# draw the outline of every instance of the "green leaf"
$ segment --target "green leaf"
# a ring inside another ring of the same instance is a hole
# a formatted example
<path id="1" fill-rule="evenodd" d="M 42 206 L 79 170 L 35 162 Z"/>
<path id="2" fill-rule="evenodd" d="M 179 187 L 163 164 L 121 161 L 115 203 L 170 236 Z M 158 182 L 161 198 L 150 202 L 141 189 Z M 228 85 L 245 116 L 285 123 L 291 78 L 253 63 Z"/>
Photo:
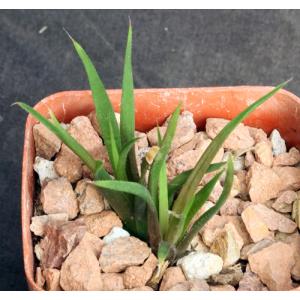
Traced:
<path id="1" fill-rule="evenodd" d="M 159 176 L 159 217 L 160 229 L 163 237 L 165 235 L 168 229 L 169 214 L 168 199 L 168 185 L 166 167 L 166 163 L 164 162 L 161 169 Z"/>
<path id="2" fill-rule="evenodd" d="M 125 228 L 137 237 L 145 241 L 148 241 L 147 216 L 146 210 L 137 220 L 135 217 L 135 205 L 139 198 L 127 193 L 99 187 L 103 195 L 108 202 L 112 208 L 118 215 L 121 219 L 124 224 Z M 95 181 L 102 181 L 113 180 L 113 178 L 106 172 L 104 168 L 98 167 L 95 177 Z M 145 203 L 142 199 L 140 202 Z"/>
<path id="3" fill-rule="evenodd" d="M 156 127 L 157 131 L 158 145 L 160 147 L 162 143 L 162 137 L 158 126 Z"/>
<path id="4" fill-rule="evenodd" d="M 114 132 L 112 128 L 111 121 L 109 124 L 110 133 L 111 145 L 111 159 L 112 157 L 111 164 L 114 171 L 114 173 L 115 175 L 117 171 L 117 167 L 119 160 L 119 154 L 118 147 L 116 143 L 116 138 L 115 140 Z"/>
<path id="5" fill-rule="evenodd" d="M 151 209 L 155 209 L 155 208 L 151 195 L 147 189 L 142 185 L 138 183 L 119 180 L 102 180 L 98 181 L 94 181 L 94 184 L 99 187 L 102 188 L 120 192 L 128 193 L 136 196 L 144 200 L 148 205 Z"/>
<path id="6" fill-rule="evenodd" d="M 124 145 L 130 141 L 134 138 L 135 124 L 134 99 L 134 94 L 133 92 L 134 88 L 133 84 L 132 63 L 132 28 L 130 24 L 129 26 L 126 49 L 125 53 L 124 68 L 123 72 L 122 91 L 121 111 L 120 122 L 120 128 L 122 144 Z"/>
<path id="7" fill-rule="evenodd" d="M 194 170 L 190 169 L 192 170 L 185 171 L 176 176 L 175 178 L 170 181 L 168 185 L 169 199 L 169 207 L 172 207 L 173 201 L 173 200 L 175 193 L 179 191 L 179 190 L 186 181 L 192 172 Z M 207 173 L 213 172 L 218 170 L 222 167 L 226 165 L 226 162 L 222 162 L 218 163 L 214 163 L 210 165 L 206 172 Z"/>
<path id="8" fill-rule="evenodd" d="M 159 246 L 157 256 L 159 262 L 164 262 L 167 258 L 169 255 L 170 250 L 170 246 L 167 242 L 163 241 L 159 244 Z"/>
<path id="9" fill-rule="evenodd" d="M 183 186 L 177 198 L 174 203 L 173 209 L 176 214 L 180 214 L 183 210 L 188 200 L 192 198 L 196 190 L 199 183 L 203 177 L 213 159 L 227 138 L 240 123 L 252 112 L 258 107 L 270 98 L 283 87 L 287 84 L 288 81 L 279 85 L 251 105 L 242 112 L 228 123 L 213 140 L 209 145 L 201 157 L 187 180 Z M 169 242 L 173 243 L 177 240 L 178 236 L 177 225 L 178 227 L 178 220 L 172 217 L 170 221 L 170 227 L 171 229 L 168 235 Z"/>
<path id="10" fill-rule="evenodd" d="M 123 75 L 122 86 L 121 114 L 120 115 L 120 129 L 122 145 L 123 146 L 134 139 L 135 135 L 135 118 L 134 95 L 134 89 L 132 69 L 132 28 L 130 23 L 128 32 L 127 43 L 125 54 Z M 129 164 L 130 168 L 129 171 L 131 180 L 138 181 L 139 177 L 134 146 L 130 151 L 128 158 L 129 158 Z"/>
<path id="11" fill-rule="evenodd" d="M 120 154 L 117 168 L 116 177 L 119 180 L 127 180 L 126 164 L 128 155 L 132 147 L 134 147 L 135 142 L 140 138 L 134 138 L 134 139 L 128 142 L 124 145 L 122 150 Z"/>
<path id="12" fill-rule="evenodd" d="M 114 152 L 112 143 L 112 139 L 110 125 L 112 128 L 114 139 L 119 153 L 121 146 L 121 141 L 119 128 L 117 122 L 113 108 L 106 91 L 104 85 L 99 76 L 91 60 L 85 51 L 80 44 L 69 35 L 70 38 L 73 43 L 74 47 L 82 62 L 88 77 L 89 84 L 91 89 L 96 111 L 96 117 L 101 129 L 101 133 L 105 143 L 111 163 L 115 162 L 114 161 Z"/>
<path id="13" fill-rule="evenodd" d="M 138 231 L 143 231 L 148 228 L 146 227 L 144 227 L 145 220 L 147 219 L 148 211 L 147 207 L 147 203 L 145 201 L 141 201 L 141 199 L 135 195 L 133 203 L 134 205 L 134 219 L 137 232 Z M 156 214 L 157 216 L 157 213 Z M 147 221 L 148 223 L 148 220 Z"/>
<path id="14" fill-rule="evenodd" d="M 96 170 L 97 163 L 96 162 L 88 151 L 71 136 L 60 124 L 52 112 L 50 112 L 53 122 L 51 122 L 30 106 L 26 104 L 21 102 L 17 102 L 16 104 L 26 111 L 46 127 L 52 132 L 67 146 L 87 165 L 90 170 L 94 173 Z"/>
<path id="15" fill-rule="evenodd" d="M 221 176 L 223 172 L 224 171 L 222 171 L 213 176 L 213 177 L 208 183 L 204 185 L 198 193 L 193 197 L 193 201 L 189 201 L 192 203 L 189 205 L 189 209 L 188 209 L 186 214 L 183 214 L 184 226 L 183 231 L 185 231 L 188 227 L 193 218 L 201 208 L 208 199 L 214 188 L 216 184 Z"/>
<path id="16" fill-rule="evenodd" d="M 101 192 L 112 208 L 118 215 L 121 219 L 125 226 L 129 231 L 137 236 L 144 236 L 147 232 L 142 233 L 137 231 L 135 225 L 135 221 L 133 217 L 133 202 L 128 195 L 122 192 L 107 189 L 98 187 L 101 191 Z M 107 172 L 101 164 L 97 169 L 95 176 L 95 181 L 103 181 L 114 180 Z M 146 218 L 144 221 L 146 227 Z"/>
<path id="17" fill-rule="evenodd" d="M 226 165 L 226 162 L 217 162 L 219 163 L 214 163 L 210 164 L 206 172 L 206 173 L 210 173 L 213 172 L 218 171 L 218 170 Z"/>
<path id="18" fill-rule="evenodd" d="M 155 244 L 159 243 L 160 239 L 159 226 L 158 218 L 156 209 L 152 199 L 151 195 L 147 189 L 147 188 L 140 184 L 135 182 L 132 182 L 116 180 L 111 181 L 109 180 L 104 180 L 100 181 L 94 181 L 95 185 L 101 188 L 110 190 L 114 192 L 119 192 L 131 194 L 135 196 L 129 199 L 136 199 L 136 197 L 146 203 L 148 208 L 148 231 L 149 239 L 150 243 L 155 241 Z M 141 235 L 141 231 L 137 230 L 137 234 Z M 134 217 L 131 221 L 136 224 Z M 140 223 L 138 228 L 141 229 L 141 225 Z M 142 227 L 147 229 L 147 226 Z M 141 220 L 141 215 L 140 218 Z"/>
<path id="19" fill-rule="evenodd" d="M 148 186 L 154 202 L 157 208 L 158 206 L 158 182 L 159 176 L 162 166 L 165 162 L 173 140 L 175 133 L 178 119 L 180 112 L 180 104 L 174 112 L 170 118 L 166 132 L 162 141 L 160 149 L 156 155 L 151 167 L 149 175 L 149 181 Z"/>
<path id="20" fill-rule="evenodd" d="M 161 236 L 160 227 L 157 215 L 157 213 L 156 209 L 148 209 L 147 212 L 148 233 L 149 240 L 148 241 L 152 250 L 155 254 L 157 252 L 159 245 L 161 241 Z"/>
<path id="21" fill-rule="evenodd" d="M 194 217 L 207 200 L 209 196 L 213 190 L 220 177 L 223 172 L 223 169 L 222 171 L 213 176 L 213 178 L 205 185 L 201 189 L 193 198 L 188 201 L 182 214 L 181 214 L 179 223 L 177 227 L 178 235 L 181 236 L 185 233 L 188 228 L 189 225 Z"/>
<path id="22" fill-rule="evenodd" d="M 222 192 L 220 196 L 215 205 L 206 211 L 192 226 L 188 233 L 185 234 L 183 238 L 178 244 L 177 250 L 178 248 L 179 253 L 183 253 L 187 248 L 190 243 L 194 237 L 209 220 L 218 212 L 229 196 L 230 194 L 233 183 L 234 173 L 233 161 L 230 155 L 227 162 L 227 168 L 225 180 Z"/>

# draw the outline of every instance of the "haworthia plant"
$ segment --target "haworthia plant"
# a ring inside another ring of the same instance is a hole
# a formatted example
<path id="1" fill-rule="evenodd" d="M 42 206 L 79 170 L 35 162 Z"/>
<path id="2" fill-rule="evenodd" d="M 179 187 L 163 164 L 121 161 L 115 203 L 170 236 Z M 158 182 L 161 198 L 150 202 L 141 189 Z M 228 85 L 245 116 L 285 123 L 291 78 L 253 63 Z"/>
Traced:
<path id="1" fill-rule="evenodd" d="M 96 112 L 96 116 L 101 128 L 101 135 L 105 143 L 114 174 L 109 174 L 104 168 L 102 162 L 94 159 L 87 150 L 76 141 L 59 123 L 54 114 L 50 111 L 50 121 L 25 103 L 18 102 L 17 104 L 48 128 L 56 135 L 84 162 L 94 175 L 94 184 L 101 190 L 111 206 L 121 218 L 125 227 L 132 234 L 148 242 L 152 249 L 158 256 L 159 265 L 158 270 L 163 270 L 166 262 L 172 263 L 179 257 L 184 254 L 192 239 L 212 216 L 216 214 L 229 196 L 233 181 L 233 160 L 231 156 L 224 162 L 212 164 L 212 161 L 226 139 L 239 124 L 252 112 L 266 101 L 287 84 L 286 82 L 280 84 L 243 111 L 227 124 L 209 145 L 193 169 L 180 174 L 172 180 L 168 181 L 166 169 L 166 163 L 174 136 L 181 108 L 180 103 L 171 116 L 165 135 L 161 137 L 158 130 L 158 145 L 155 150 L 155 155 L 152 162 L 144 158 L 140 167 L 137 166 L 135 150 L 135 121 L 134 90 L 132 68 L 132 29 L 130 24 L 129 28 L 125 55 L 122 88 L 120 128 L 117 123 L 112 105 L 107 94 L 103 83 L 87 53 L 77 41 L 70 37 L 74 47 L 82 63 L 87 75 L 93 98 Z M 216 203 L 198 219 L 194 220 L 199 209 L 204 205 L 220 177 L 225 171 L 226 175 L 222 193 Z M 216 172 L 211 180 L 198 192 L 197 188 L 204 175 L 209 172 Z M 145 180 L 147 171 L 149 171 L 149 179 Z"/>

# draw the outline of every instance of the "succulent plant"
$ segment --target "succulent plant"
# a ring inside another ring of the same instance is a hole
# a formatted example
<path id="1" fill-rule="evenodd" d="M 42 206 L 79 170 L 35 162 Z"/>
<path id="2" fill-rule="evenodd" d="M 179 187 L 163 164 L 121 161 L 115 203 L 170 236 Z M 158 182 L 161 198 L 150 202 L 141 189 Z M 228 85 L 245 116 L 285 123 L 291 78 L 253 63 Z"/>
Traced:
<path id="1" fill-rule="evenodd" d="M 158 281 L 167 265 L 183 255 L 191 241 L 208 220 L 216 214 L 229 196 L 233 182 L 233 160 L 231 156 L 226 162 L 212 163 L 216 154 L 232 131 L 253 111 L 271 97 L 288 82 L 280 84 L 261 98 L 252 104 L 228 123 L 209 145 L 193 169 L 181 173 L 172 180 L 168 181 L 166 169 L 166 162 L 176 129 L 177 122 L 181 109 L 180 103 L 169 119 L 167 130 L 163 137 L 158 133 L 158 146 L 148 155 L 144 157 L 139 170 L 137 164 L 134 144 L 137 140 L 135 136 L 135 120 L 134 89 L 132 69 L 132 29 L 130 24 L 129 27 L 123 73 L 121 108 L 120 113 L 120 127 L 118 125 L 113 108 L 102 82 L 91 60 L 79 43 L 70 36 L 72 43 L 84 66 L 92 93 L 95 107 L 97 120 L 100 124 L 102 137 L 106 146 L 113 171 L 112 176 L 104 169 L 102 161 L 96 160 L 64 129 L 50 110 L 50 121 L 27 104 L 20 102 L 16 103 L 43 124 L 61 139 L 74 153 L 78 155 L 94 175 L 93 184 L 99 188 L 111 206 L 121 219 L 129 232 L 147 242 L 158 257 L 159 264 L 153 280 Z M 213 207 L 209 209 L 194 222 L 194 217 L 207 200 L 223 172 L 226 172 L 223 191 Z M 214 172 L 212 179 L 198 191 L 198 186 L 205 173 Z M 148 171 L 148 179 L 145 178 Z"/>

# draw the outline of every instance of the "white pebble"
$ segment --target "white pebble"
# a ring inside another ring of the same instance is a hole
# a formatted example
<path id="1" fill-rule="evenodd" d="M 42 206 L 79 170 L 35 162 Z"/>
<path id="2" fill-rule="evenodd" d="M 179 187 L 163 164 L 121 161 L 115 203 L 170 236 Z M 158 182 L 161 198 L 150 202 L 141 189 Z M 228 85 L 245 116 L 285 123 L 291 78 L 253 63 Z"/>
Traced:
<path id="1" fill-rule="evenodd" d="M 111 231 L 103 238 L 104 243 L 107 244 L 111 243 L 114 240 L 121 237 L 129 237 L 130 235 L 127 231 L 120 227 L 113 227 Z"/>
<path id="2" fill-rule="evenodd" d="M 285 140 L 283 139 L 282 138 L 278 130 L 276 129 L 274 129 L 271 134 L 270 137 L 270 138 L 272 145 L 272 150 L 274 155 L 277 156 L 280 154 L 285 153 L 286 153 L 287 149 L 286 148 Z"/>
<path id="3" fill-rule="evenodd" d="M 34 169 L 38 174 L 41 185 L 43 185 L 44 181 L 46 180 L 50 180 L 55 179 L 59 177 L 54 168 L 54 162 L 52 161 L 47 160 L 41 157 L 37 156 L 35 159 L 35 162 L 33 167 Z"/>
<path id="4" fill-rule="evenodd" d="M 206 253 L 202 251 L 195 251 L 197 252 L 192 252 L 188 255 L 178 260 L 177 265 L 181 267 L 185 275 L 188 280 L 199 279 L 207 279 L 212 275 L 220 273 L 222 269 L 223 265 L 223 261 L 221 257 L 217 255 L 210 253 Z"/>
<path id="5" fill-rule="evenodd" d="M 60 123 L 60 124 L 66 131 L 70 126 L 70 124 Z"/>
<path id="6" fill-rule="evenodd" d="M 245 168 L 245 156 L 239 156 L 234 159 L 234 171 L 236 172 L 242 170 L 246 169 Z M 222 161 L 227 161 L 231 152 L 229 151 L 228 151 L 224 153 Z"/>

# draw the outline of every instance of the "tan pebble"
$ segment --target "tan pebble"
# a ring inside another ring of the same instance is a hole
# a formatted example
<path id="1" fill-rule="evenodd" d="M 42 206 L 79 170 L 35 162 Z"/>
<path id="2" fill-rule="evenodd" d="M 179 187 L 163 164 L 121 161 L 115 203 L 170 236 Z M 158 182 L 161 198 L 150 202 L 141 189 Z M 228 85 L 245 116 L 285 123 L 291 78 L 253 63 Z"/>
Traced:
<path id="1" fill-rule="evenodd" d="M 252 152 L 250 151 L 248 151 L 245 156 L 245 167 L 247 168 L 251 167 L 251 165 L 255 162 L 255 158 Z"/>
<path id="2" fill-rule="evenodd" d="M 42 189 L 41 194 L 41 202 L 45 213 L 50 214 L 66 213 L 69 219 L 72 219 L 76 217 L 78 213 L 78 203 L 76 199 L 76 196 L 70 183 L 66 178 L 59 178 L 51 181 Z"/>
<path id="3" fill-rule="evenodd" d="M 235 288 L 231 285 L 225 284 L 227 285 L 220 285 L 210 286 L 210 290 L 213 291 L 235 291 Z"/>
<path id="4" fill-rule="evenodd" d="M 222 215 L 238 215 L 238 209 L 240 205 L 241 200 L 238 198 L 229 198 L 229 200 L 228 198 L 222 207 L 221 206 L 220 213 Z"/>
<path id="5" fill-rule="evenodd" d="M 278 173 L 268 167 L 258 163 L 254 162 L 252 166 L 251 166 L 247 175 L 248 189 L 250 197 L 252 202 L 259 203 L 263 203 L 273 198 L 277 197 L 279 193 L 283 188 L 282 180 Z"/>
<path id="6" fill-rule="evenodd" d="M 298 198 L 293 202 L 292 213 L 292 219 L 295 220 L 296 223 L 299 229 L 300 229 L 300 206 L 299 191 L 298 194 Z"/>
<path id="7" fill-rule="evenodd" d="M 100 239 L 88 233 L 87 232 L 79 244 L 69 255 L 62 265 L 61 272 L 60 280 L 60 284 L 63 289 L 67 291 L 98 291 L 103 289 L 103 283 L 100 272 L 100 268 L 98 262 L 98 256 L 101 251 L 103 244 Z"/>
<path id="8" fill-rule="evenodd" d="M 281 242 L 276 242 L 268 247 L 264 248 L 256 253 L 249 255 L 249 262 L 251 270 L 258 275 L 263 283 L 271 290 L 279 291 L 283 291 L 292 289 L 291 270 L 295 262 L 291 246 Z"/>
<path id="9" fill-rule="evenodd" d="M 35 281 L 39 288 L 43 289 L 45 283 L 45 279 L 42 273 L 42 269 L 39 267 L 37 267 L 36 270 L 35 277 Z"/>
<path id="10" fill-rule="evenodd" d="M 72 120 L 68 129 L 69 134 L 74 138 L 96 159 L 100 159 L 101 154 L 103 146 L 102 140 L 101 139 L 93 127 L 88 117 L 84 116 L 78 116 Z M 82 162 L 67 146 L 63 145 L 60 152 L 57 157 L 54 164 L 56 172 L 61 176 L 67 177 L 70 182 L 75 182 L 81 178 L 82 174 Z"/>
<path id="11" fill-rule="evenodd" d="M 295 265 L 293 267 L 291 271 L 291 276 L 292 274 L 293 279 L 298 280 L 296 281 L 300 280 L 300 236 L 298 232 L 296 232 L 292 234 L 288 234 L 278 233 L 276 236 L 277 239 L 284 242 L 288 244 L 292 247 L 295 261 Z M 280 239 L 279 237 L 280 235 Z"/>
<path id="12" fill-rule="evenodd" d="M 186 281 L 186 278 L 180 267 L 169 267 L 165 272 L 160 286 L 160 290 L 163 291 L 169 290 L 172 287 L 179 283 Z"/>
<path id="13" fill-rule="evenodd" d="M 209 291 L 209 287 L 205 280 L 193 279 L 195 280 L 190 280 L 179 283 L 178 283 L 170 288 L 168 291 Z"/>
<path id="14" fill-rule="evenodd" d="M 62 263 L 67 256 L 78 244 L 80 242 L 86 231 L 86 227 L 81 220 L 75 220 L 64 224 L 58 227 L 54 227 L 48 226 L 45 231 L 45 236 L 40 242 L 38 248 L 38 253 L 40 256 L 40 263 L 43 268 L 55 268 L 59 269 Z"/>
<path id="15" fill-rule="evenodd" d="M 120 219 L 115 212 L 111 211 L 102 211 L 102 212 L 95 214 L 87 215 L 83 217 L 84 222 L 86 225 L 89 232 L 99 237 L 102 237 L 106 235 L 111 231 L 113 227 L 122 227 L 122 223 Z"/>
<path id="16" fill-rule="evenodd" d="M 59 151 L 61 146 L 61 142 L 59 138 L 42 124 L 41 125 L 40 123 L 33 126 L 33 135 L 35 144 L 36 154 L 36 155 L 49 160 Z"/>
<path id="17" fill-rule="evenodd" d="M 146 284 L 150 279 L 157 265 L 157 258 L 152 254 L 151 253 L 149 257 L 142 266 L 131 266 L 127 268 L 123 274 L 125 288 L 132 289 L 130 288 L 135 288 L 145 286 Z"/>
<path id="18" fill-rule="evenodd" d="M 223 145 L 224 149 L 236 150 L 245 149 L 249 148 L 254 145 L 254 140 L 251 136 L 248 128 L 242 124 L 241 124 L 237 126 L 237 127 L 230 135 L 226 140 Z M 211 139 L 214 139 L 217 135 L 229 122 L 228 120 L 215 118 L 208 118 L 206 121 L 206 131 L 208 135 Z"/>
<path id="19" fill-rule="evenodd" d="M 288 153 L 282 153 L 275 157 L 274 160 L 274 166 L 291 166 L 295 165 L 300 162 L 300 154 L 299 150 L 294 147 L 292 147 L 289 151 Z"/>
<path id="20" fill-rule="evenodd" d="M 31 220 L 30 229 L 35 235 L 40 236 L 44 236 L 46 227 L 49 226 L 59 226 L 67 222 L 68 220 L 68 214 L 66 213 L 59 213 L 57 214 L 53 214 L 37 216 L 32 217 Z"/>
<path id="21" fill-rule="evenodd" d="M 253 205 L 251 205 L 244 210 L 241 215 L 242 218 L 247 230 L 251 237 L 254 242 L 257 242 L 261 240 L 270 236 L 270 233 L 267 225 L 261 219 L 258 212 L 253 209 Z"/>
<path id="22" fill-rule="evenodd" d="M 272 203 L 272 208 L 273 208 L 277 211 L 283 213 L 287 213 L 292 211 L 292 207 L 293 203 L 297 198 L 297 193 L 293 191 L 285 191 L 281 193 L 280 194 L 273 204 Z"/>
<path id="23" fill-rule="evenodd" d="M 77 183 L 75 191 L 77 194 L 77 199 L 79 203 L 79 209 L 81 214 L 86 215 L 97 213 L 99 213 L 104 210 L 104 198 L 99 189 L 88 181 L 89 180 L 82 180 Z"/>
<path id="24" fill-rule="evenodd" d="M 279 177 L 281 181 L 282 185 L 281 186 L 281 191 L 289 190 L 293 190 L 296 191 L 300 189 L 300 168 L 292 167 L 290 167 L 286 166 L 288 167 L 275 167 L 273 168 L 275 172 Z"/>
<path id="25" fill-rule="evenodd" d="M 119 291 L 125 289 L 124 283 L 123 282 L 123 278 L 122 274 L 116 273 L 102 273 L 101 276 L 101 280 L 102 278 L 103 285 L 102 289 L 105 291 Z"/>
<path id="26" fill-rule="evenodd" d="M 265 285 L 264 285 L 256 274 L 251 271 L 249 265 L 247 265 L 246 270 L 246 272 L 244 273 L 242 278 L 239 283 L 238 291 L 266 291 L 268 290 Z"/>
<path id="27" fill-rule="evenodd" d="M 102 272 L 109 273 L 120 272 L 131 266 L 138 266 L 144 263 L 144 262 L 150 255 L 151 251 L 147 244 L 134 237 L 122 237 L 114 240 L 110 243 L 105 245 L 102 250 L 99 261 Z"/>
<path id="28" fill-rule="evenodd" d="M 45 276 L 46 286 L 46 290 L 51 291 L 59 291 L 61 290 L 60 285 L 60 271 L 56 269 L 45 269 L 43 272 L 44 278 Z"/>
<path id="29" fill-rule="evenodd" d="M 260 142 L 264 142 L 268 141 L 267 134 L 262 129 L 253 127 L 249 127 L 247 126 L 249 130 L 249 132 L 252 138 L 254 139 L 256 144 Z"/>
<path id="30" fill-rule="evenodd" d="M 240 257 L 240 251 L 244 243 L 242 238 L 237 231 L 232 223 L 229 223 L 224 226 L 224 230 L 217 235 L 210 248 L 211 252 L 216 254 L 220 256 L 223 260 L 223 267 L 227 267 L 232 265 L 238 261 Z"/>
<path id="31" fill-rule="evenodd" d="M 273 159 L 272 146 L 270 142 L 260 142 L 256 144 L 254 150 L 255 157 L 257 161 L 258 162 L 268 167 L 271 167 L 273 163 Z"/>

